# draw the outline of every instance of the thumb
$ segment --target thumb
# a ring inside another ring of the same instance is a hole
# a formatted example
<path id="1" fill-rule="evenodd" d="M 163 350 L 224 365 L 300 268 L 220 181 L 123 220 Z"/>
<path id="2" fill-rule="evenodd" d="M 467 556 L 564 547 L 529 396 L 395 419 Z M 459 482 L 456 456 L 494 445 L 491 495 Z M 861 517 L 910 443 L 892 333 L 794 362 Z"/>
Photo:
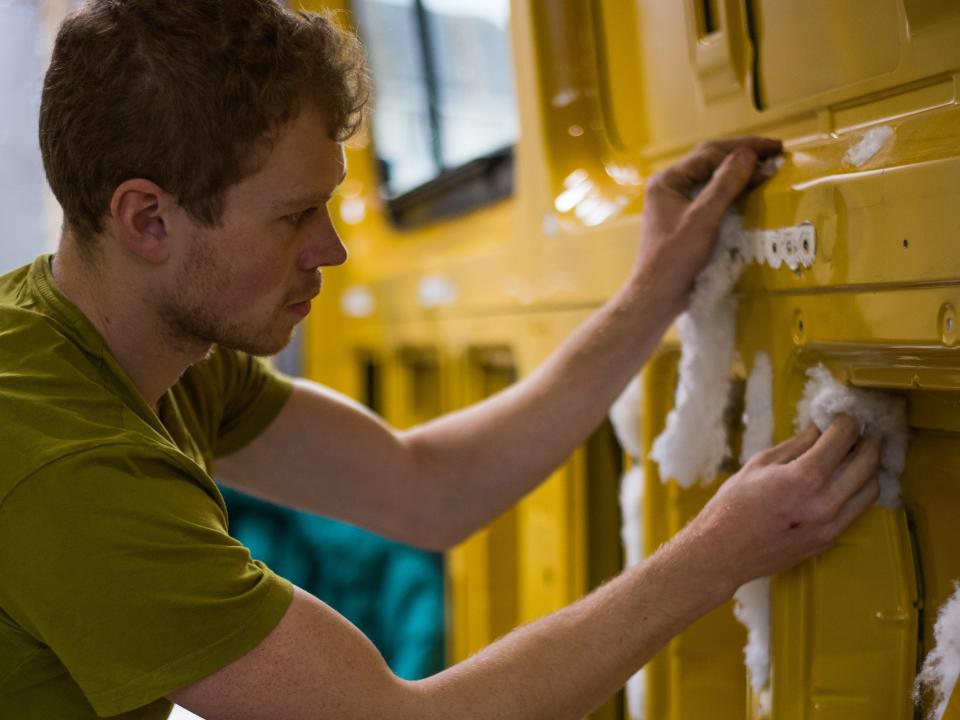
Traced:
<path id="1" fill-rule="evenodd" d="M 724 214 L 741 193 L 747 188 L 756 169 L 757 155 L 748 147 L 742 146 L 727 156 L 710 180 L 692 204 L 690 211 L 696 219 L 696 223 L 705 228 L 713 229 L 719 226 Z"/>

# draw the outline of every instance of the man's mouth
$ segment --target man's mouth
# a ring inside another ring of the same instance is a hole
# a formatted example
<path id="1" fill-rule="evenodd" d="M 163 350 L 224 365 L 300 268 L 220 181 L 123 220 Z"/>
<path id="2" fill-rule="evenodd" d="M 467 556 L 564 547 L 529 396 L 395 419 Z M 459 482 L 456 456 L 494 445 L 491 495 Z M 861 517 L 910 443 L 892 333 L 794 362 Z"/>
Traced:
<path id="1" fill-rule="evenodd" d="M 320 291 L 319 287 L 318 287 L 306 293 L 306 299 L 286 305 L 287 309 L 291 312 L 304 318 L 309 313 L 312 299 L 318 295 Z"/>

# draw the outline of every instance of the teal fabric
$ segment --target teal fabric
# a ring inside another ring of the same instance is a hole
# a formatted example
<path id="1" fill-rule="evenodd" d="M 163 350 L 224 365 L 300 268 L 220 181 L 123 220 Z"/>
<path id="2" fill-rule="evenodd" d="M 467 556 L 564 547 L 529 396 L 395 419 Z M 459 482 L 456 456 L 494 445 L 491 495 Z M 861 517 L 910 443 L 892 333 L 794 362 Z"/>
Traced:
<path id="1" fill-rule="evenodd" d="M 229 512 L 229 533 L 250 549 L 252 556 L 268 565 L 273 571 L 326 602 L 354 624 L 376 645 L 393 671 L 400 677 L 410 680 L 421 679 L 442 670 L 444 663 L 444 596 L 442 556 L 390 541 L 356 527 L 325 518 L 278 507 L 221 487 Z"/>

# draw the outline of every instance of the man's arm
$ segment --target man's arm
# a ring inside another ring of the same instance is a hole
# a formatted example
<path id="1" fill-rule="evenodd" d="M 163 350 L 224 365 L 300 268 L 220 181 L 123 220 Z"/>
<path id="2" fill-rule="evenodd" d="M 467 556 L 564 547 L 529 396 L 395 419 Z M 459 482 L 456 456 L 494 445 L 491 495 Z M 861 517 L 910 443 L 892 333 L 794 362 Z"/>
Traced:
<path id="1" fill-rule="evenodd" d="M 748 185 L 759 180 L 756 161 L 780 153 L 780 142 L 758 138 L 704 144 L 676 165 L 649 180 L 644 211 L 644 231 L 637 264 L 629 282 L 528 377 L 484 402 L 403 433 L 396 433 L 356 405 L 307 381 L 299 382 L 288 404 L 269 428 L 246 448 L 218 462 L 217 473 L 226 483 L 269 499 L 347 520 L 412 544 L 441 549 L 457 543 L 514 503 L 556 468 L 602 420 L 614 399 L 644 364 L 665 331 L 685 305 L 695 277 L 710 255 L 723 214 Z M 694 202 L 688 198 L 695 187 L 706 184 Z"/>
<path id="2" fill-rule="evenodd" d="M 423 681 L 407 682 L 393 676 L 376 650 L 357 629 L 318 600 L 299 589 L 284 619 L 257 648 L 227 667 L 171 695 L 170 699 L 210 720 L 319 719 L 445 720 L 451 718 L 478 720 L 576 720 L 599 705 L 676 633 L 725 600 L 745 581 L 780 570 L 827 548 L 838 534 L 878 496 L 879 440 L 858 440 L 857 424 L 842 416 L 821 437 L 814 428 L 755 457 L 721 489 L 696 519 L 657 553 L 577 603 L 515 631 L 464 662 Z"/>

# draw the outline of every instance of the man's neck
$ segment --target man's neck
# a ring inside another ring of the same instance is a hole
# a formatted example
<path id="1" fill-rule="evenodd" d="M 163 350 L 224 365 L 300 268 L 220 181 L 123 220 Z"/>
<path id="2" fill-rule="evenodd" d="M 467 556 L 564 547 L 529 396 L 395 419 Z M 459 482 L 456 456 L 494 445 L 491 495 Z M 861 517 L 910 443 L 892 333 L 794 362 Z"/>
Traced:
<path id="1" fill-rule="evenodd" d="M 189 366 L 206 356 L 210 348 L 209 344 L 189 343 L 171 338 L 165 327 L 158 308 L 152 305 L 148 289 L 137 284 L 137 278 L 128 273 L 119 272 L 104 249 L 94 261 L 82 256 L 72 238 L 63 236 L 53 262 L 53 277 L 58 288 L 87 318 L 100 334 L 108 348 L 149 406 L 157 413 L 159 400 Z"/>

